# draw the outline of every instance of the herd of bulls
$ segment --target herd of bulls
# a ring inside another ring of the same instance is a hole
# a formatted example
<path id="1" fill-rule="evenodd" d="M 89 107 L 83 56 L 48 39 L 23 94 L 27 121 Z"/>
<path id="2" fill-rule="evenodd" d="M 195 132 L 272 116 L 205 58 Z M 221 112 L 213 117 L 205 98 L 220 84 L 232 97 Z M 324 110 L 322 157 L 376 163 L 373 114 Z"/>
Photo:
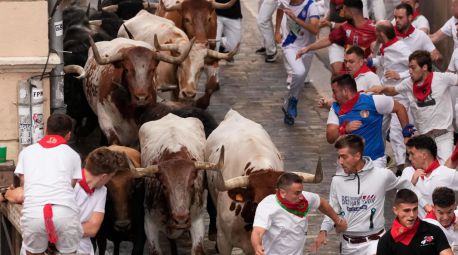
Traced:
<path id="1" fill-rule="evenodd" d="M 247 254 L 254 254 L 250 242 L 250 234 L 257 205 L 264 197 L 275 192 L 275 183 L 283 171 L 283 162 L 279 152 L 262 126 L 242 116 L 231 109 L 219 125 L 205 109 L 210 104 L 210 96 L 218 87 L 217 75 L 218 59 L 231 60 L 239 47 L 230 53 L 215 52 L 216 20 L 215 9 L 230 7 L 237 0 L 231 0 L 224 4 L 208 0 L 182 0 L 170 4 L 161 2 L 155 5 L 139 2 L 99 2 L 98 10 L 73 6 L 64 9 L 64 43 L 66 71 L 79 73 L 78 77 L 66 73 L 65 82 L 65 98 L 69 113 L 77 122 L 75 132 L 77 136 L 85 136 L 98 124 L 112 150 L 126 153 L 126 169 L 119 169 L 107 186 L 108 190 L 105 219 L 96 238 L 100 254 L 104 254 L 107 238 L 115 243 L 115 254 L 119 254 L 119 243 L 125 239 L 133 242 L 133 254 L 143 254 L 143 248 L 146 241 L 151 254 L 162 254 L 159 240 L 160 232 L 169 239 L 173 254 L 178 253 L 173 241 L 188 231 L 192 240 L 192 254 L 204 254 L 204 211 L 207 200 L 212 201 L 216 208 L 217 245 L 220 254 L 231 254 L 232 247 L 239 247 Z M 207 81 L 204 96 L 195 100 L 198 80 L 205 69 L 207 74 Z M 296 172 L 307 182 L 319 183 L 323 176 L 319 162 L 315 175 Z M 172 97 L 179 102 L 161 102 L 158 98 L 162 91 L 172 90 Z M 156 9 L 156 15 L 149 13 L 152 9 Z"/>

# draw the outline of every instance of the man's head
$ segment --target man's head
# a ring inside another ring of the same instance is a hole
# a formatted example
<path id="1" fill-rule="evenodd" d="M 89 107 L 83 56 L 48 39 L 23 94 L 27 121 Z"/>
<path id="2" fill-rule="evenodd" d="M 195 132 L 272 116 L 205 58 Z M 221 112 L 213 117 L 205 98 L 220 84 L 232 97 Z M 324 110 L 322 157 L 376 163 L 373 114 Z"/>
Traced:
<path id="1" fill-rule="evenodd" d="M 384 44 L 393 39 L 397 36 L 396 35 L 393 25 L 389 21 L 385 20 L 380 20 L 382 21 L 377 22 L 376 27 L 376 37 L 378 42 Z"/>
<path id="2" fill-rule="evenodd" d="M 333 94 L 333 98 L 341 105 L 349 100 L 354 97 L 357 92 L 357 87 L 356 83 L 354 79 L 351 75 L 345 74 L 343 75 L 339 75 L 332 79 L 331 85 Z"/>
<path id="3" fill-rule="evenodd" d="M 363 4 L 361 0 L 344 0 L 343 10 L 344 14 L 344 18 L 348 21 L 352 22 L 354 17 L 357 16 L 363 17 Z"/>
<path id="4" fill-rule="evenodd" d="M 303 186 L 303 181 L 301 177 L 293 173 L 286 172 L 280 176 L 277 182 L 277 188 L 282 198 L 292 203 L 296 203 L 300 202 L 303 198 L 302 194 Z"/>
<path id="5" fill-rule="evenodd" d="M 72 120 L 68 115 L 64 114 L 54 113 L 56 114 L 53 114 L 47 119 L 46 134 L 51 135 L 58 135 L 63 137 L 67 140 L 71 139 L 70 138 L 70 133 L 72 129 Z"/>
<path id="6" fill-rule="evenodd" d="M 431 162 L 435 160 L 437 156 L 437 147 L 435 141 L 431 137 L 424 135 L 418 135 L 420 136 L 415 136 L 410 139 L 406 144 L 407 150 L 408 155 L 412 165 L 416 169 L 424 169 L 428 167 L 427 162 Z"/>
<path id="7" fill-rule="evenodd" d="M 115 174 L 117 170 L 124 169 L 129 169 L 127 158 L 123 153 L 117 152 L 110 150 L 106 147 L 101 147 L 92 151 L 87 157 L 85 163 L 85 169 L 90 173 L 97 183 L 95 188 L 99 188 L 103 186 L 110 181 L 110 180 Z"/>
<path id="8" fill-rule="evenodd" d="M 394 17 L 396 22 L 396 26 L 399 31 L 404 32 L 408 30 L 411 25 L 413 14 L 413 7 L 406 3 L 402 3 L 398 5 L 397 5 L 394 11 Z"/>
<path id="9" fill-rule="evenodd" d="M 456 207 L 455 194 L 453 190 L 447 187 L 439 187 L 434 190 L 432 196 L 433 206 L 433 210 L 437 220 L 442 226 L 450 226 L 454 217 L 454 212 Z"/>
<path id="10" fill-rule="evenodd" d="M 409 228 L 413 227 L 418 217 L 418 199 L 415 193 L 408 189 L 402 189 L 397 192 L 394 202 L 393 211 L 399 222 L 402 226 Z"/>
<path id="11" fill-rule="evenodd" d="M 343 168 L 345 173 L 349 174 L 358 172 L 357 167 L 363 163 L 363 157 L 364 143 L 363 138 L 357 135 L 347 135 L 342 137 L 336 142 L 334 146 L 337 150 L 338 156 L 338 162 Z"/>
<path id="12" fill-rule="evenodd" d="M 432 61 L 430 53 L 426 51 L 422 50 L 418 50 L 414 52 L 409 56 L 409 71 L 411 78 L 413 82 L 419 82 L 425 79 L 428 74 L 428 73 L 432 71 Z"/>
<path id="13" fill-rule="evenodd" d="M 348 71 L 351 75 L 354 75 L 364 64 L 364 53 L 363 49 L 357 46 L 352 46 L 346 51 L 345 58 L 345 65 Z"/>

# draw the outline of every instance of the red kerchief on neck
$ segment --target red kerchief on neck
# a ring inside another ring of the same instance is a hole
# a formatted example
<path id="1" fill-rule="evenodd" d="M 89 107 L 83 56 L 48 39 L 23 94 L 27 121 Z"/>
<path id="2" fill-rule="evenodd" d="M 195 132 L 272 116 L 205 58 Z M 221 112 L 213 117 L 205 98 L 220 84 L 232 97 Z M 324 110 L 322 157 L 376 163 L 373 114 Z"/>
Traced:
<path id="1" fill-rule="evenodd" d="M 430 219 L 436 220 L 437 221 L 436 215 L 435 214 L 433 209 L 432 211 L 431 211 L 426 214 L 425 218 Z M 455 213 L 453 213 L 453 217 L 451 223 L 448 225 L 447 226 L 443 226 L 444 228 L 448 228 L 453 225 L 456 221 L 456 217 Z"/>
<path id="2" fill-rule="evenodd" d="M 63 136 L 57 135 L 46 135 L 38 142 L 42 147 L 47 148 L 51 148 L 56 147 L 62 144 L 66 144 L 67 143 Z"/>
<path id="3" fill-rule="evenodd" d="M 82 170 L 82 178 L 79 182 L 79 184 L 84 191 L 90 196 L 94 193 L 95 189 L 93 188 L 92 190 L 89 186 L 86 180 L 84 168 Z"/>
<path id="4" fill-rule="evenodd" d="M 395 243 L 400 242 L 406 246 L 410 244 L 410 243 L 417 231 L 420 223 L 420 219 L 419 221 L 418 217 L 413 227 L 409 229 L 400 224 L 396 217 L 393 223 L 392 227 L 391 232 L 390 232 L 394 240 Z"/>
<path id="5" fill-rule="evenodd" d="M 440 166 L 440 164 L 438 160 L 437 159 L 431 163 L 428 167 L 428 168 L 424 170 L 425 174 L 427 174 L 431 173 Z M 422 176 L 422 179 L 424 179 L 424 176 Z"/>
<path id="6" fill-rule="evenodd" d="M 386 48 L 392 45 L 398 41 L 398 38 L 396 37 L 386 43 L 382 45 L 382 47 L 380 49 L 380 53 L 383 57 L 384 53 L 385 48 Z"/>
<path id="7" fill-rule="evenodd" d="M 352 76 L 355 78 L 356 78 L 360 75 L 366 73 L 371 72 L 371 69 L 365 64 Z"/>
<path id="8" fill-rule="evenodd" d="M 412 34 L 415 30 L 415 27 L 411 25 L 410 26 L 405 33 L 398 30 L 396 26 L 395 25 L 395 30 L 396 36 L 403 38 L 405 38 Z"/>
<path id="9" fill-rule="evenodd" d="M 356 93 L 356 95 L 352 98 L 343 104 L 342 104 L 340 109 L 338 113 L 339 116 L 343 115 L 351 111 L 356 103 L 357 103 L 359 99 L 360 93 Z"/>
<path id="10" fill-rule="evenodd" d="M 300 202 L 296 203 L 292 203 L 283 199 L 280 195 L 280 194 L 277 190 L 276 197 L 277 201 L 280 206 L 287 211 L 301 218 L 305 217 L 308 211 L 308 202 L 304 196 L 302 194 L 303 198 Z"/>
<path id="11" fill-rule="evenodd" d="M 413 93 L 416 98 L 420 101 L 424 101 L 431 93 L 432 91 L 431 86 L 433 78 L 433 72 L 430 72 L 421 86 L 420 84 L 419 86 L 418 82 L 414 82 L 413 85 Z"/>

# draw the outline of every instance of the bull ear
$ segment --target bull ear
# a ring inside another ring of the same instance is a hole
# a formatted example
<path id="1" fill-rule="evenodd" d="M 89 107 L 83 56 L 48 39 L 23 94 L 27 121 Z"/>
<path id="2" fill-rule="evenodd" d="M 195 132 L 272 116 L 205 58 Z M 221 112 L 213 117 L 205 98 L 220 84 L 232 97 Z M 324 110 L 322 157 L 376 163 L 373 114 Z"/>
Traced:
<path id="1" fill-rule="evenodd" d="M 236 202 L 243 203 L 248 200 L 247 197 L 247 195 L 248 193 L 246 188 L 235 188 L 228 191 L 228 195 L 232 200 Z"/>

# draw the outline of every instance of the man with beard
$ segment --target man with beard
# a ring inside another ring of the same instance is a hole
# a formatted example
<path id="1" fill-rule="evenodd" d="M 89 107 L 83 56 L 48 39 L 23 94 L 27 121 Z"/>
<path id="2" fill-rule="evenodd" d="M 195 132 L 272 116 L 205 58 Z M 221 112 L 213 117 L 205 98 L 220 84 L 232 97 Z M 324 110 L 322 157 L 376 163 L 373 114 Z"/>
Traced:
<path id="1" fill-rule="evenodd" d="M 383 235 L 379 241 L 377 248 L 377 255 L 452 255 L 453 253 L 444 234 L 440 228 L 430 223 L 423 221 L 418 218 L 418 199 L 415 193 L 407 189 L 402 189 L 397 192 L 394 203 L 393 211 L 396 217 L 390 230 Z"/>
<path id="2" fill-rule="evenodd" d="M 422 31 L 426 34 L 428 35 L 430 31 L 430 25 L 428 20 L 425 16 L 421 14 L 420 9 L 420 4 L 419 0 L 401 0 L 401 3 L 409 4 L 407 5 L 411 6 L 411 7 L 413 11 L 412 18 L 411 22 L 414 27 Z M 391 23 L 395 24 L 395 19 L 393 19 Z"/>

